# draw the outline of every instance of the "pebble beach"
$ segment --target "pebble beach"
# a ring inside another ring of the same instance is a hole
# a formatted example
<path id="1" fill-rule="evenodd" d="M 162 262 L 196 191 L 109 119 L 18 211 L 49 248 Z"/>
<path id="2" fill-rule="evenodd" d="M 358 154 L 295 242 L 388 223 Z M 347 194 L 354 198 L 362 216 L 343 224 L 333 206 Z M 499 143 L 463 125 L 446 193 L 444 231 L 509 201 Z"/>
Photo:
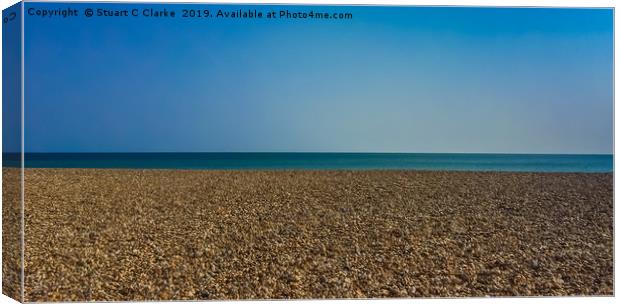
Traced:
<path id="1" fill-rule="evenodd" d="M 514 173 L 504 172 L 372 171 L 266 171 L 65 169 L 25 169 L 25 301 L 81 301 L 351 298 L 609 295 L 613 295 L 613 177 L 611 173 Z"/>
<path id="2" fill-rule="evenodd" d="M 21 177 L 19 168 L 2 167 L 2 172 L 2 293 L 10 297 L 19 301 L 21 298 L 21 272 L 22 268 L 21 251 L 21 230 L 22 226 L 21 217 Z"/>

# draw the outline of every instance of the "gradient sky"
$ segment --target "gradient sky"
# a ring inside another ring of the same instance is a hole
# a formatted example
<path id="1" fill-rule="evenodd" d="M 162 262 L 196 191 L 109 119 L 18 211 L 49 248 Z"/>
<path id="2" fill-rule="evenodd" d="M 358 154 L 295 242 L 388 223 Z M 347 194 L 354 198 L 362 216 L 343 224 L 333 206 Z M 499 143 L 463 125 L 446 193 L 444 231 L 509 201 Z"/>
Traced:
<path id="1" fill-rule="evenodd" d="M 299 152 L 471 152 L 494 153 L 613 153 L 613 10 L 606 9 L 444 8 L 422 7 L 322 7 L 301 8 L 354 13 L 354 20 L 230 20 L 118 18 L 25 18 L 26 152 Z M 142 8 L 146 5 L 26 3 L 26 7 L 48 8 L 73 7 Z M 177 12 L 184 8 L 220 8 L 212 6 L 175 5 Z"/>

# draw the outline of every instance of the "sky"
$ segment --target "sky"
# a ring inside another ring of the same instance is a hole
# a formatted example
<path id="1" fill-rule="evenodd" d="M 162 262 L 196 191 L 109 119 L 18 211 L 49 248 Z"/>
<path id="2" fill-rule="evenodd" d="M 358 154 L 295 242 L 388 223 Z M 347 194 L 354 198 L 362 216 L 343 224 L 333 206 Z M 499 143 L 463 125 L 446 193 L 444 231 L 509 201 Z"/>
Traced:
<path id="1" fill-rule="evenodd" d="M 537 153 L 612 154 L 613 150 L 613 10 L 604 9 L 550 9 L 510 8 L 301 6 L 288 9 L 353 13 L 353 20 L 273 20 L 93 17 L 53 18 L 25 17 L 25 152 L 401 152 L 454 153 Z M 127 9 L 164 6 L 155 5 L 26 3 L 26 9 L 87 8 Z M 186 8 L 234 10 L 252 8 L 268 11 L 268 7 L 193 5 L 174 5 L 177 13 Z M 288 7 L 274 6 L 277 11 Z"/>
<path id="2" fill-rule="evenodd" d="M 2 137 L 3 153 L 16 153 L 21 152 L 21 50 L 19 42 L 21 35 L 20 29 L 21 19 L 19 12 L 19 4 L 16 4 L 2 11 L 3 21 L 6 17 L 7 22 L 3 24 L 2 29 L 3 33 L 2 38 L 2 42 L 3 46 L 2 51 L 3 60 L 2 71 L 3 75 L 2 80 Z"/>

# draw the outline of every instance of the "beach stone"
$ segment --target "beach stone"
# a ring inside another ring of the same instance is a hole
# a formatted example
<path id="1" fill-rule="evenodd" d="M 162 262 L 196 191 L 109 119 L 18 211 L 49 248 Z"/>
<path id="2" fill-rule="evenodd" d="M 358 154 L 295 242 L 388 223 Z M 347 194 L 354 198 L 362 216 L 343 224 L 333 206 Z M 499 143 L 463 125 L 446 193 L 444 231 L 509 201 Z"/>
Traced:
<path id="1" fill-rule="evenodd" d="M 429 172 L 388 170 L 348 171 L 273 171 L 53 169 L 26 169 L 26 226 L 25 301 L 108 301 L 351 298 L 613 295 L 613 175 L 604 173 Z"/>

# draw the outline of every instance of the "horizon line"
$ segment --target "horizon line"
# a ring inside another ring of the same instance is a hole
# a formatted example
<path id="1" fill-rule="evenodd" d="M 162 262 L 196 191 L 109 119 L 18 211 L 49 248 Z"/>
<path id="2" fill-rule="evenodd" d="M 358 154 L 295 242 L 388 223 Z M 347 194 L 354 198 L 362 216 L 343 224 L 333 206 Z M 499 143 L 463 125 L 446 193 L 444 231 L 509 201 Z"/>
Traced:
<path id="1" fill-rule="evenodd" d="M 604 155 L 613 156 L 615 153 L 574 153 L 570 152 L 562 153 L 551 153 L 529 152 L 382 152 L 378 151 L 368 152 L 340 152 L 318 151 L 266 151 L 254 151 L 250 152 L 246 151 L 234 151 L 230 152 L 214 151 L 190 152 L 121 152 L 117 151 L 113 152 L 92 152 L 23 152 L 23 154 L 470 154 L 493 155 Z M 22 152 L 4 152 L 1 154 L 22 154 Z"/>

